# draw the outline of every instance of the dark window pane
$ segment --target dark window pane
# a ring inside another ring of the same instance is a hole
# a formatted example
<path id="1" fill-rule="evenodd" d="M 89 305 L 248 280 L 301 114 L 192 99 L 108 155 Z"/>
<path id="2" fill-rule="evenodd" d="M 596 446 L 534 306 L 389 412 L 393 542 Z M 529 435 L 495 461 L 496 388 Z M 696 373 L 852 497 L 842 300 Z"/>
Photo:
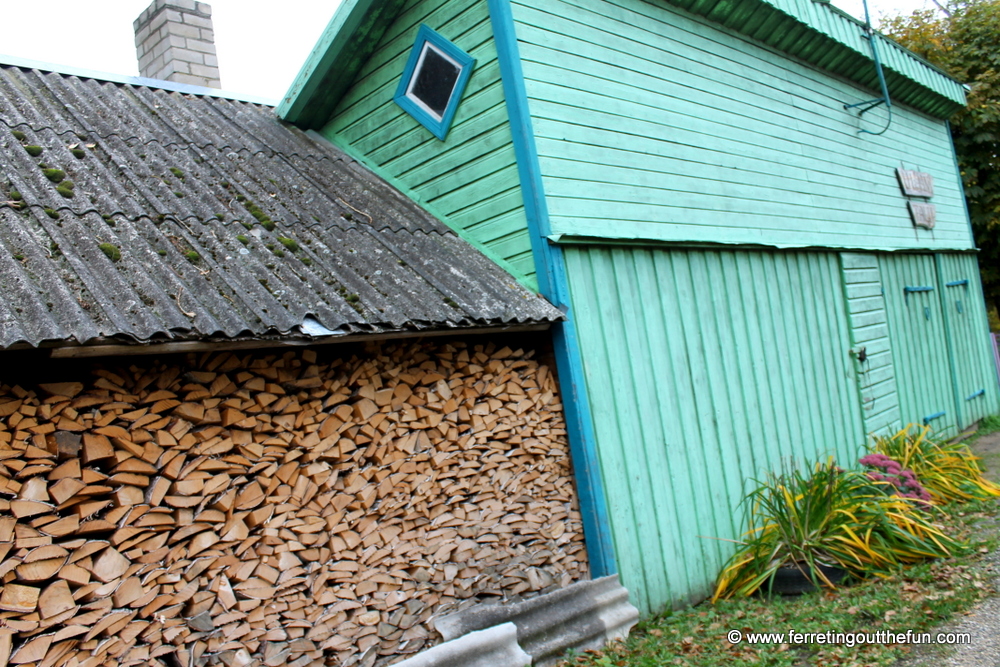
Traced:
<path id="1" fill-rule="evenodd" d="M 411 90 L 411 94 L 422 102 L 438 116 L 443 116 L 456 82 L 460 73 L 460 68 L 442 56 L 438 51 L 428 46 L 425 51 L 423 62 L 416 74 Z"/>

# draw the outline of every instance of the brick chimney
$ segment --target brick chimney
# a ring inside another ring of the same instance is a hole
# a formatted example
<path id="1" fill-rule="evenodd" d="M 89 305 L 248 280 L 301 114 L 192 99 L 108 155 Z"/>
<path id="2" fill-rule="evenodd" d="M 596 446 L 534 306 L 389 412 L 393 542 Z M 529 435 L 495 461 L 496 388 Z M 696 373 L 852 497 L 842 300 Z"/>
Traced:
<path id="1" fill-rule="evenodd" d="M 140 75 L 144 77 L 213 88 L 221 88 L 221 83 L 215 47 L 210 5 L 196 0 L 153 0 L 152 4 L 134 21 L 135 39 Z"/>

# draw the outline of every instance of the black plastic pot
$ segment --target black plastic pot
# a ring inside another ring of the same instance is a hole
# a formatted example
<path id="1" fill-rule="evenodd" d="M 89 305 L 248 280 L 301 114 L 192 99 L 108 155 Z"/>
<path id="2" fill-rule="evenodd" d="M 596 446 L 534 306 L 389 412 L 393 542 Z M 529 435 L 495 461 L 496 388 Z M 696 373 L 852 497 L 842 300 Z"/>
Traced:
<path id="1" fill-rule="evenodd" d="M 798 566 L 781 566 L 773 576 L 760 590 L 765 593 L 769 592 L 786 596 L 799 595 L 817 590 L 817 586 L 813 582 L 811 578 L 805 575 L 812 573 L 808 565 L 802 565 L 801 571 Z M 819 565 L 820 570 L 830 582 L 836 585 L 840 583 L 846 575 L 846 571 L 836 566 Z M 817 577 L 821 585 L 823 580 Z"/>

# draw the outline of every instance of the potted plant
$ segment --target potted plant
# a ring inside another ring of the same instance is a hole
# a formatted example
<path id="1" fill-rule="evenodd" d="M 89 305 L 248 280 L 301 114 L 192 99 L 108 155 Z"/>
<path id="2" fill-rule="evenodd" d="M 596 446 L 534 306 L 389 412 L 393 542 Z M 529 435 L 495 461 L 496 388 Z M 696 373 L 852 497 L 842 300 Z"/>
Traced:
<path id="1" fill-rule="evenodd" d="M 776 572 L 788 567 L 816 587 L 834 588 L 837 582 L 833 574 L 838 569 L 855 576 L 889 573 L 903 563 L 930 557 L 948 556 L 958 544 L 939 530 L 926 515 L 916 510 L 910 499 L 887 493 L 884 484 L 875 483 L 862 472 L 842 470 L 831 461 L 817 463 L 809 474 L 796 469 L 779 475 L 770 475 L 744 498 L 749 526 L 739 548 L 720 573 L 713 599 L 748 595 L 760 589 L 774 591 Z"/>

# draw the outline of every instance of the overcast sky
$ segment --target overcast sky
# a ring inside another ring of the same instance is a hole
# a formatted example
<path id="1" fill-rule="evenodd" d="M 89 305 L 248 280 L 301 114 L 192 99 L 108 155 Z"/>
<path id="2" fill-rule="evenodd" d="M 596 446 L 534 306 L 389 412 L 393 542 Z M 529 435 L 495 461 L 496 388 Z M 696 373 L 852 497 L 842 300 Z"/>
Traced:
<path id="1" fill-rule="evenodd" d="M 284 94 L 335 11 L 338 0 L 211 0 L 223 90 L 277 100 Z M 138 74 L 132 23 L 149 4 L 151 0 L 0 0 L 4 24 L 0 39 L 0 54 L 79 68 L 133 76 Z M 877 23 L 880 13 L 909 12 L 926 4 L 930 0 L 871 0 L 872 21 Z M 859 17 L 863 16 L 861 0 L 834 0 L 834 4 Z"/>

